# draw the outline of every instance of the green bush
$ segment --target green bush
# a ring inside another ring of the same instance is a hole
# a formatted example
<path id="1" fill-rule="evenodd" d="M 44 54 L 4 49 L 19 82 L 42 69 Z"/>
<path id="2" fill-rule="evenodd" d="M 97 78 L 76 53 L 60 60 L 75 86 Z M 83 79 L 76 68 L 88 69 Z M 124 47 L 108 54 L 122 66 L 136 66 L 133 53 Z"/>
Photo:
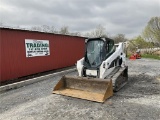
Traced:
<path id="1" fill-rule="evenodd" d="M 148 54 L 142 54 L 142 58 L 147 58 L 156 59 L 160 60 L 160 55 Z"/>

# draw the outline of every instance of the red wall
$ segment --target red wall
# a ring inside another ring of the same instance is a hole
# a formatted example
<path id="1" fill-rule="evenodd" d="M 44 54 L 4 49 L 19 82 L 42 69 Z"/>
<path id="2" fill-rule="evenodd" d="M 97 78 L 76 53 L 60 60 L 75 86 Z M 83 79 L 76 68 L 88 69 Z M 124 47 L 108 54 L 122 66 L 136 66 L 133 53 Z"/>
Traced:
<path id="1" fill-rule="evenodd" d="M 85 45 L 84 39 L 86 38 L 81 37 L 62 35 L 45 33 L 22 30 L 17 30 L 4 28 L 0 28 L 0 55 L 1 59 L 0 64 L 1 71 L 0 72 L 0 81 L 4 81 L 20 77 L 37 73 L 46 71 L 65 67 L 75 65 L 76 61 L 83 57 L 84 53 L 84 43 Z M 48 56 L 28 57 L 26 57 L 25 48 L 25 39 L 47 40 L 49 40 L 50 51 L 50 55 Z"/>

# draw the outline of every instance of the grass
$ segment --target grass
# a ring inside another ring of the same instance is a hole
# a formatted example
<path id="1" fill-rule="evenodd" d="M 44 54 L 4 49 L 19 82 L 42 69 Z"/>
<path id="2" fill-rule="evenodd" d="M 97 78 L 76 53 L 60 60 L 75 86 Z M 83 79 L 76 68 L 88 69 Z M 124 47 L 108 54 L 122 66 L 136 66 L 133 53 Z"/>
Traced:
<path id="1" fill-rule="evenodd" d="M 142 58 L 147 58 L 156 59 L 160 60 L 160 55 L 156 55 L 152 54 L 154 55 L 150 54 L 142 54 Z"/>

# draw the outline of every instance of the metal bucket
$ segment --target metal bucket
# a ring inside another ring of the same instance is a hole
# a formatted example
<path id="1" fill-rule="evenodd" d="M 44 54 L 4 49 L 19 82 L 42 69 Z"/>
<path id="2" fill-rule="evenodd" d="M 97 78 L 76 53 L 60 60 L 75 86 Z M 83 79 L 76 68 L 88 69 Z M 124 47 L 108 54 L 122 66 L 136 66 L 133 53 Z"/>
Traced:
<path id="1" fill-rule="evenodd" d="M 58 94 L 64 95 L 66 96 L 75 97 L 77 98 L 89 100 L 99 102 L 103 102 L 108 98 L 112 96 L 113 96 L 113 92 L 112 81 L 111 79 L 103 79 L 95 78 L 81 77 L 67 76 L 63 76 L 60 80 L 56 85 L 54 88 L 53 93 Z"/>

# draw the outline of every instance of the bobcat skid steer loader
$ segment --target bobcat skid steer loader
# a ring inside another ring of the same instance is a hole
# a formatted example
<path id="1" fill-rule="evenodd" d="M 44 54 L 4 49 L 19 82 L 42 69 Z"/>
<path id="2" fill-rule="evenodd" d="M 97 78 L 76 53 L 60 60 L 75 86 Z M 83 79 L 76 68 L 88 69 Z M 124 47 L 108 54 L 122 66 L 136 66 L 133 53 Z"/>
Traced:
<path id="1" fill-rule="evenodd" d="M 78 61 L 76 65 L 78 73 L 78 76 L 63 76 L 53 89 L 53 93 L 55 94 L 59 94 L 67 96 L 79 98 L 98 102 L 103 102 L 108 98 L 112 96 L 113 96 L 113 92 L 115 92 L 122 88 L 127 82 L 128 78 L 128 68 L 126 64 L 125 43 L 121 43 L 114 45 L 114 41 L 112 39 L 106 38 L 89 38 L 85 40 L 86 46 L 84 57 Z"/>

